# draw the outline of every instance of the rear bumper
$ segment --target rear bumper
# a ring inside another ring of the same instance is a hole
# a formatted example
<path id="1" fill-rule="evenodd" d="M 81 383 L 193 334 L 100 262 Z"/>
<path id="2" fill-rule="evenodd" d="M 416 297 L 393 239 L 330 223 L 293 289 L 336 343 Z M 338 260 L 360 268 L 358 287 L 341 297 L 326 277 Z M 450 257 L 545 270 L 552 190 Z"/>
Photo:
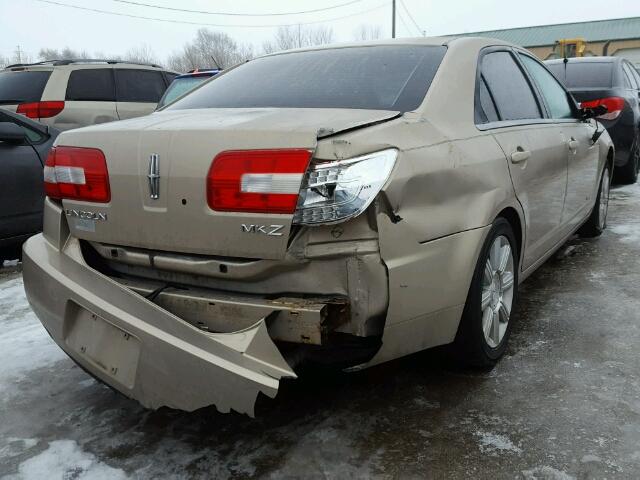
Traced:
<path id="1" fill-rule="evenodd" d="M 26 241 L 23 250 L 23 271 L 25 289 L 31 306 L 53 339 L 72 359 L 101 380 L 149 408 L 170 407 L 190 411 L 213 404 L 222 412 L 234 411 L 253 415 L 255 401 L 259 392 L 273 398 L 277 392 L 280 379 L 296 377 L 270 338 L 264 320 L 238 332 L 219 334 L 204 332 L 87 266 L 82 257 L 78 241 L 71 237 L 60 251 L 41 234 Z"/>

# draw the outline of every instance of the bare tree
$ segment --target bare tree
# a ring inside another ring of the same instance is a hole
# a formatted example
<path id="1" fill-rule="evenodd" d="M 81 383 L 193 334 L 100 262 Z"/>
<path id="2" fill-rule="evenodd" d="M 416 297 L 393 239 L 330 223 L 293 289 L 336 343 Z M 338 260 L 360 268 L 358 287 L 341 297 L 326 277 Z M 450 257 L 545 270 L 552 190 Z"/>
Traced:
<path id="1" fill-rule="evenodd" d="M 275 35 L 273 40 L 264 42 L 263 47 L 264 53 L 269 53 L 296 48 L 300 48 L 310 46 L 331 43 L 334 38 L 332 28 L 322 26 L 313 28 L 305 27 L 301 25 L 293 26 L 279 27 Z"/>
<path id="2" fill-rule="evenodd" d="M 61 50 L 56 49 L 52 48 L 43 48 L 39 51 L 38 56 L 42 61 L 51 60 L 78 59 L 85 58 L 90 58 L 90 54 L 85 50 L 79 51 L 66 47 Z"/>
<path id="3" fill-rule="evenodd" d="M 375 25 L 361 24 L 354 32 L 354 39 L 363 41 L 370 40 L 374 40 L 382 38 L 382 29 L 380 25 Z"/>
<path id="4" fill-rule="evenodd" d="M 225 69 L 247 60 L 253 57 L 253 51 L 251 46 L 240 44 L 226 34 L 221 32 L 217 32 L 204 28 L 197 31 L 196 37 L 192 42 L 185 44 L 181 52 L 172 54 L 168 60 L 168 65 L 173 69 L 177 71 L 188 71 L 196 68 L 213 67 Z"/>
<path id="5" fill-rule="evenodd" d="M 148 44 L 143 44 L 138 47 L 131 48 L 126 52 L 122 58 L 123 60 L 131 62 L 143 63 L 150 64 L 156 64 L 160 63 L 157 58 L 155 54 L 151 48 Z"/>
<path id="6" fill-rule="evenodd" d="M 19 52 L 21 53 L 16 52 L 11 56 L 4 56 L 0 55 L 0 68 L 3 68 L 9 65 L 20 63 L 32 63 L 32 57 L 24 52 Z"/>

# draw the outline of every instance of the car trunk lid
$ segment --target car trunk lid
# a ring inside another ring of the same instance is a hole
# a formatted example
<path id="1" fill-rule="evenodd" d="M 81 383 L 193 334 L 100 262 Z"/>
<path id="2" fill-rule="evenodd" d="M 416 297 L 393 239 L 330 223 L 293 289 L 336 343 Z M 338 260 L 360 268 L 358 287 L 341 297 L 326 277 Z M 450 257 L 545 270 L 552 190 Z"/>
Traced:
<path id="1" fill-rule="evenodd" d="M 103 204 L 71 200 L 62 200 L 73 234 L 79 238 L 97 242 L 171 252 L 260 259 L 279 259 L 285 257 L 293 215 L 289 214 L 214 211 L 208 206 L 206 180 L 213 158 L 222 151 L 266 149 L 315 149 L 318 137 L 394 118 L 399 112 L 331 109 L 218 109 L 162 112 L 146 117 L 67 132 L 59 138 L 58 144 L 102 149 L 106 159 L 111 191 L 111 202 Z M 155 161 L 159 177 L 148 178 Z M 158 195 L 153 199 L 152 185 L 155 181 Z"/>

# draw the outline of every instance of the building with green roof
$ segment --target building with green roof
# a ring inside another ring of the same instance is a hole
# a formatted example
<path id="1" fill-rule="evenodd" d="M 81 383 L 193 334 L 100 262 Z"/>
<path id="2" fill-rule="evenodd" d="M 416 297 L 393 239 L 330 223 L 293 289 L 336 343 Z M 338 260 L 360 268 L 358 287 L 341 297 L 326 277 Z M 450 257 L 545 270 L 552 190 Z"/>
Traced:
<path id="1" fill-rule="evenodd" d="M 537 26 L 457 34 L 452 36 L 481 36 L 499 39 L 523 46 L 531 51 L 542 59 L 557 58 L 559 55 L 556 46 L 558 40 L 581 38 L 587 41 L 585 56 L 599 56 L 603 55 L 620 56 L 626 58 L 637 66 L 640 66 L 640 17 L 626 18 Z"/>

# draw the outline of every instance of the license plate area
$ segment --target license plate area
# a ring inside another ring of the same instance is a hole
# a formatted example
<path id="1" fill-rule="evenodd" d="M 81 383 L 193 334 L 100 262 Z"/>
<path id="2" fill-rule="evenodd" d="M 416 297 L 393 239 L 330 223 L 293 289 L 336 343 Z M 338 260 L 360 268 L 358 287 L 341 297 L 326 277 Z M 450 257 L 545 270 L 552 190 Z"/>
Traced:
<path id="1" fill-rule="evenodd" d="M 68 348 L 84 359 L 93 366 L 129 389 L 134 387 L 138 362 L 140 354 L 140 343 L 139 339 L 79 305 L 71 302 L 68 309 L 65 324 L 65 342 Z"/>

